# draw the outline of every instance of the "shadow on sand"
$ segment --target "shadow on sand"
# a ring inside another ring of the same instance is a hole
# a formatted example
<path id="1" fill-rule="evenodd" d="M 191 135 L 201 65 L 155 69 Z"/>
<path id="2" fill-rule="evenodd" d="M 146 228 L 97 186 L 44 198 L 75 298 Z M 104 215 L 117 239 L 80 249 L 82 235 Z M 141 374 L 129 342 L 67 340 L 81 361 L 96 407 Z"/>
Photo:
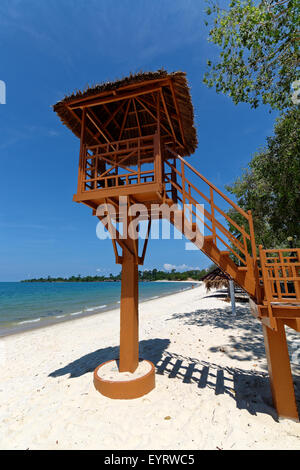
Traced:
<path id="1" fill-rule="evenodd" d="M 270 386 L 267 374 L 262 372 L 243 370 L 236 368 L 224 367 L 198 359 L 182 356 L 166 350 L 170 344 L 169 339 L 155 339 L 140 341 L 140 356 L 150 360 L 155 364 L 157 375 L 165 375 L 171 379 L 176 379 L 188 384 L 198 387 L 199 391 L 205 388 L 213 389 L 215 395 L 226 394 L 235 400 L 238 409 L 246 409 L 252 416 L 261 413 L 268 414 L 276 421 L 278 420 L 276 412 L 273 407 Z M 119 354 L 119 347 L 107 347 L 85 355 L 61 368 L 50 373 L 49 377 L 57 377 L 69 374 L 69 378 L 76 378 L 92 371 L 101 363 L 113 358 L 117 358 Z M 298 397 L 300 401 L 300 384 L 298 384 Z"/>
<path id="2" fill-rule="evenodd" d="M 230 302 L 230 296 L 227 289 L 221 289 L 211 293 L 210 293 L 203 297 L 204 298 L 216 298 L 221 300 L 225 300 L 229 302 Z M 235 301 L 249 304 L 249 296 L 241 289 L 237 289 L 236 287 L 235 292 Z"/>
<path id="3" fill-rule="evenodd" d="M 222 349 L 222 352 L 232 359 L 243 361 L 256 360 L 265 357 L 265 351 L 261 325 L 257 320 L 249 315 L 249 306 L 246 306 L 237 304 L 236 309 L 237 313 L 235 317 L 231 312 L 231 307 L 207 309 L 200 309 L 190 312 L 185 313 L 173 314 L 170 320 L 176 319 L 182 322 L 186 325 L 191 325 L 200 326 L 209 325 L 216 329 L 233 330 L 233 334 L 228 337 L 226 348 Z M 220 348 L 214 347 L 209 350 L 214 353 Z M 239 332 L 238 336 L 235 332 Z"/>
<path id="4" fill-rule="evenodd" d="M 50 377 L 57 377 L 70 374 L 70 378 L 78 377 L 90 372 L 93 372 L 98 365 L 109 360 L 119 358 L 119 346 L 114 347 L 109 347 L 97 350 L 91 353 L 85 355 L 61 368 L 54 371 L 49 374 Z M 139 346 L 139 355 L 148 359 L 155 365 L 159 362 L 164 352 L 168 347 L 170 343 L 170 340 L 157 338 L 155 339 L 140 341 Z"/>
<path id="5" fill-rule="evenodd" d="M 278 421 L 278 417 L 272 403 L 272 399 L 268 375 L 262 372 L 244 370 L 236 368 L 222 367 L 216 364 L 197 359 L 184 357 L 167 351 L 162 361 L 157 367 L 157 374 L 162 374 L 167 375 L 171 378 L 181 379 L 183 383 L 190 384 L 195 384 L 199 389 L 209 388 L 213 390 L 216 395 L 226 394 L 235 400 L 237 409 L 245 409 L 252 415 L 256 415 L 259 413 L 269 414 L 275 421 Z"/>

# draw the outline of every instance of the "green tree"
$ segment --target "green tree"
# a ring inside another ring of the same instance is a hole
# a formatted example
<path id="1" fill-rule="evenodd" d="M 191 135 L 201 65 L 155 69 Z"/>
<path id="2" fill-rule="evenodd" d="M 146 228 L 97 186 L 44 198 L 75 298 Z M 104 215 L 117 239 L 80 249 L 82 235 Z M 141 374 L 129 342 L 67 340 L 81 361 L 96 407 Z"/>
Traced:
<path id="1" fill-rule="evenodd" d="M 265 248 L 288 247 L 287 237 L 293 237 L 294 246 L 300 246 L 300 141 L 299 137 L 300 119 L 300 108 L 293 107 L 278 119 L 274 131 L 274 136 L 268 138 L 266 147 L 257 152 L 241 176 L 232 185 L 225 188 L 236 196 L 238 205 L 245 210 L 252 209 L 256 239 L 257 244 L 262 244 Z M 230 211 L 229 215 L 239 224 L 244 223 L 235 211 Z M 234 232 L 234 227 L 230 226 L 231 231 Z"/>
<path id="2" fill-rule="evenodd" d="M 292 105 L 292 93 L 291 84 L 299 78 L 299 27 L 300 5 L 299 0 L 262 0 L 258 2 L 251 0 L 231 0 L 228 9 L 221 8 L 213 1 L 212 5 L 206 9 L 207 15 L 214 20 L 209 33 L 209 41 L 220 47 L 220 54 L 216 61 L 207 60 L 208 69 L 204 76 L 204 82 L 210 87 L 215 87 L 216 91 L 229 95 L 235 104 L 242 102 L 248 103 L 255 108 L 261 103 L 268 104 L 274 109 L 282 110 Z"/>

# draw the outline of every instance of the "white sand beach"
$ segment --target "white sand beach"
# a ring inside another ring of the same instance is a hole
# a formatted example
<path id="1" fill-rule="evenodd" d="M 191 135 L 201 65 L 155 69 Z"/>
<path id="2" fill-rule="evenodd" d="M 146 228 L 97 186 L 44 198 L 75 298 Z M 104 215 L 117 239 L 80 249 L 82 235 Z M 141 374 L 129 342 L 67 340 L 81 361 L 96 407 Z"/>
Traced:
<path id="1" fill-rule="evenodd" d="M 0 436 L 0 449 L 264 449 L 300 449 L 300 425 L 288 420 L 278 421 L 272 403 L 261 326 L 251 315 L 248 304 L 237 303 L 237 317 L 232 316 L 229 304 L 215 296 L 215 291 L 207 294 L 203 286 L 199 285 L 193 289 L 140 304 L 140 343 L 141 357 L 151 360 L 156 365 L 156 388 L 146 396 L 133 400 L 112 400 L 101 395 L 93 386 L 93 371 L 100 363 L 118 357 L 119 331 L 119 312 L 115 310 L 5 337 L 0 340 L 1 393 L 0 412 L 1 423 Z M 288 337 L 294 352 L 297 344 L 300 349 L 300 335 L 289 329 Z M 298 401 L 300 397 L 300 366 L 294 360 L 293 371 L 296 381 Z"/>

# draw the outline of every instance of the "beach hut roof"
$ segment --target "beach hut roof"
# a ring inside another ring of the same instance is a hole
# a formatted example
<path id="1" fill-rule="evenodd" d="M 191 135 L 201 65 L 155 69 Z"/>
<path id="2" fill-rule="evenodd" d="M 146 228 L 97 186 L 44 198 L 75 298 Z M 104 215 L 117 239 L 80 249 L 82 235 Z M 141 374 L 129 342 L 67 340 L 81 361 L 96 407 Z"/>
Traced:
<path id="1" fill-rule="evenodd" d="M 143 136 L 150 135 L 153 131 L 151 113 L 154 113 L 156 105 L 153 90 L 161 90 L 161 125 L 176 137 L 181 144 L 180 152 L 183 157 L 195 152 L 197 145 L 197 137 L 194 122 L 194 112 L 189 89 L 185 73 L 180 71 L 169 73 L 163 69 L 153 72 L 140 72 L 112 82 L 107 82 L 89 86 L 84 91 L 76 91 L 55 104 L 53 108 L 61 120 L 76 136 L 80 138 L 82 107 L 87 106 L 92 106 L 92 112 L 97 122 L 106 124 L 105 131 L 110 137 L 109 141 L 119 141 L 120 127 L 126 111 L 125 102 L 128 103 L 128 97 L 138 97 L 141 92 L 146 96 L 148 104 L 141 104 L 141 100 L 131 100 L 132 114 L 134 114 L 134 110 L 138 112 L 138 125 Z M 94 136 L 96 132 L 92 122 L 88 121 L 89 130 L 86 134 L 86 144 L 95 146 L 103 136 L 98 131 L 98 141 Z M 123 133 L 122 139 L 134 138 L 139 136 L 139 128 L 132 126 L 132 131 L 130 127 Z M 147 107 L 149 112 L 144 112 Z"/>
<path id="2" fill-rule="evenodd" d="M 228 287 L 228 282 L 231 278 L 219 268 L 217 268 L 212 271 L 208 273 L 200 279 L 204 282 L 207 291 L 209 291 L 214 288 L 219 289 L 223 287 Z"/>

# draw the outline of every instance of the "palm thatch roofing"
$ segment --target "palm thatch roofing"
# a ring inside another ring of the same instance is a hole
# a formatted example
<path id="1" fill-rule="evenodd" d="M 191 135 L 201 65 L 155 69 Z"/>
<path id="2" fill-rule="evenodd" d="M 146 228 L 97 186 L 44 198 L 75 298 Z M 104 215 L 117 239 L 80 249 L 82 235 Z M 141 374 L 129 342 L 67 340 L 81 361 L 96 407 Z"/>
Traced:
<path id="1" fill-rule="evenodd" d="M 156 119 L 157 99 L 160 103 L 161 136 L 175 142 L 182 156 L 186 156 L 195 152 L 197 145 L 197 137 L 194 122 L 194 112 L 189 89 L 185 73 L 180 71 L 172 73 L 162 70 L 154 72 L 132 74 L 122 79 L 111 82 L 102 83 L 88 88 L 83 91 L 77 91 L 66 97 L 52 107 L 61 120 L 78 138 L 81 134 L 81 123 L 84 107 L 90 111 L 86 112 L 91 115 L 93 119 L 86 119 L 86 144 L 92 146 L 100 143 L 115 142 L 141 136 L 154 135 L 157 123 Z"/>
<path id="2" fill-rule="evenodd" d="M 203 281 L 208 292 L 212 289 L 228 288 L 230 277 L 219 268 L 218 267 L 201 278 L 201 281 Z"/>

